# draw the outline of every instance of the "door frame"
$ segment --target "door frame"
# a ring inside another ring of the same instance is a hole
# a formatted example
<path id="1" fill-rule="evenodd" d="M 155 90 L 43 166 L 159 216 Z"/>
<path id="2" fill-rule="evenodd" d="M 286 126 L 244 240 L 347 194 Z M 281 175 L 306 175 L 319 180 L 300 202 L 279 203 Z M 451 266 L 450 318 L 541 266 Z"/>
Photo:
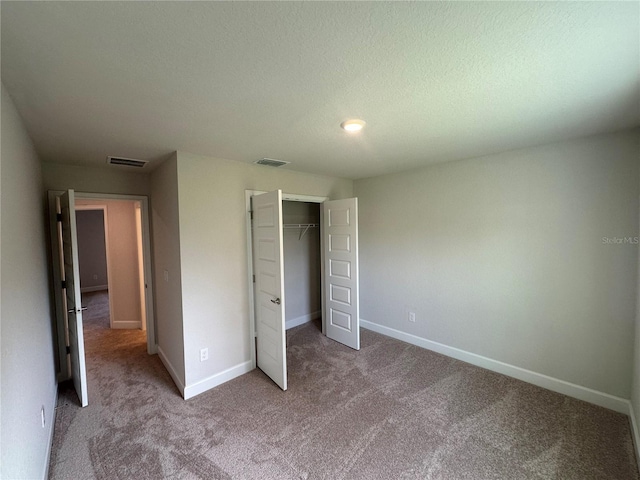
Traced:
<path id="1" fill-rule="evenodd" d="M 149 200 L 147 196 L 82 192 L 75 191 L 75 199 L 110 200 L 118 200 L 139 201 L 141 206 L 143 259 L 144 267 L 143 275 L 146 286 L 145 304 L 147 316 L 147 325 L 146 334 L 148 355 L 157 354 L 156 325 L 154 310 L 154 292 L 152 270 L 152 262 L 150 232 L 150 219 Z M 70 368 L 66 348 L 66 326 L 64 320 L 64 307 L 61 287 L 60 258 L 58 240 L 58 229 L 56 217 L 56 198 L 65 192 L 62 190 L 48 190 L 48 203 L 53 289 L 53 293 L 55 306 L 58 356 L 60 361 L 60 371 L 57 375 L 58 382 L 70 379 Z"/>
<path id="2" fill-rule="evenodd" d="M 248 265 L 247 269 L 248 275 L 248 288 L 247 292 L 249 301 L 249 338 L 250 342 L 249 349 L 251 356 L 252 369 L 257 368 L 256 359 L 256 346 L 255 342 L 256 334 L 255 295 L 255 284 L 253 280 L 254 275 L 252 241 L 251 197 L 269 192 L 260 190 L 245 190 L 246 226 L 247 243 L 246 241 Z M 282 192 L 282 201 L 292 201 L 321 204 L 329 199 L 329 197 L 297 194 L 291 194 Z M 323 258 L 323 250 L 322 243 L 320 248 L 321 256 L 321 265 L 324 265 Z M 323 285 L 324 267 L 321 268 L 321 285 Z M 324 304 L 324 287 L 321 294 L 321 305 Z M 325 332 L 324 319 L 324 315 L 323 318 L 322 331 Z M 320 211 L 322 216 L 322 207 Z M 320 222 L 320 230 L 322 222 Z M 320 236 L 322 241 L 322 233 Z"/>
<path id="3" fill-rule="evenodd" d="M 104 244 L 106 261 L 107 277 L 107 284 L 109 290 L 112 285 L 111 270 L 109 254 L 110 250 L 109 248 L 108 231 L 108 210 L 106 205 L 94 205 L 76 205 L 76 211 L 80 210 L 83 211 L 103 211 Z M 109 320 L 110 328 L 113 328 L 113 310 L 112 295 L 109 295 Z"/>

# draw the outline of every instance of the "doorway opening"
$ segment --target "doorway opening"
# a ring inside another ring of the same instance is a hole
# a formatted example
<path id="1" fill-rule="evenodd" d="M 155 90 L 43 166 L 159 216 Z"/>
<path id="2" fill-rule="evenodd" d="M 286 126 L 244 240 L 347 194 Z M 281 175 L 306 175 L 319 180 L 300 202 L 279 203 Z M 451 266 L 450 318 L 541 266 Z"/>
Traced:
<path id="1" fill-rule="evenodd" d="M 99 329 L 131 331 L 128 342 L 134 337 L 145 345 L 148 354 L 156 354 L 155 325 L 153 312 L 148 198 L 139 196 L 79 193 L 70 190 L 66 192 L 49 192 L 49 203 L 55 307 L 56 311 L 59 366 L 58 383 L 72 378 L 82 406 L 88 405 L 86 378 L 83 315 Z"/>
<path id="2" fill-rule="evenodd" d="M 78 253 L 78 264 L 80 276 L 81 306 L 85 309 L 82 316 L 84 341 L 86 346 L 85 353 L 89 360 L 92 356 L 90 345 L 96 333 L 110 329 L 113 322 L 112 316 L 111 297 L 109 287 L 110 270 L 108 264 L 108 238 L 109 227 L 108 216 L 108 207 L 104 204 L 81 204 L 76 200 L 76 218 Z"/>
<path id="3" fill-rule="evenodd" d="M 85 298 L 93 299 L 96 305 L 104 305 L 106 299 L 108 303 L 108 327 L 116 329 L 135 329 L 146 330 L 146 316 L 144 278 L 144 256 L 142 236 L 141 203 L 137 200 L 91 199 L 77 198 L 75 202 L 80 280 L 83 307 Z"/>

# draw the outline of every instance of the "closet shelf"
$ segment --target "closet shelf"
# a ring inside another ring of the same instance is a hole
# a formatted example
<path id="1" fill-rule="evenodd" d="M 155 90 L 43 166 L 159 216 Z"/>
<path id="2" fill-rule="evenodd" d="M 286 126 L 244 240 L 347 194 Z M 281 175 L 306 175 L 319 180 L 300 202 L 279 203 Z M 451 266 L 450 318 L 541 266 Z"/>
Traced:
<path id="1" fill-rule="evenodd" d="M 283 228 L 293 229 L 292 228 L 304 229 L 301 233 L 299 237 L 300 241 L 305 235 L 310 228 L 317 228 L 319 224 L 311 223 L 308 223 L 304 224 L 283 224 Z"/>

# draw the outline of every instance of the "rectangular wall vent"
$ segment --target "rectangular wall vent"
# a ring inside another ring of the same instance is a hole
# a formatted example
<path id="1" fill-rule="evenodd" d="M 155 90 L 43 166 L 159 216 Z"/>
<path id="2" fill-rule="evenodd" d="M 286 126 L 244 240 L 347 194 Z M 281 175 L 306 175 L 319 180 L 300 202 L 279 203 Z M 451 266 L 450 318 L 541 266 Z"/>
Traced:
<path id="1" fill-rule="evenodd" d="M 261 159 L 256 161 L 255 164 L 264 165 L 274 167 L 278 167 L 291 163 L 291 162 L 274 159 L 268 158 L 263 158 Z"/>
<path id="2" fill-rule="evenodd" d="M 119 157 L 107 156 L 107 163 L 112 165 L 116 165 L 133 167 L 140 168 L 145 167 L 148 161 Z"/>

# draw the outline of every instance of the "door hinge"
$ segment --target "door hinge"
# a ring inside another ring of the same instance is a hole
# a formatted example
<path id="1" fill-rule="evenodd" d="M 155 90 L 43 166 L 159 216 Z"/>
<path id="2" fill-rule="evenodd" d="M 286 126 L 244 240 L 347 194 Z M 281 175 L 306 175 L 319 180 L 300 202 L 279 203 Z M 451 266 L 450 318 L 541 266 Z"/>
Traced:
<path id="1" fill-rule="evenodd" d="M 255 283 L 256 279 L 255 275 L 253 275 L 253 283 Z"/>
<path id="2" fill-rule="evenodd" d="M 58 213 L 57 212 L 56 217 L 57 222 L 62 222 L 63 218 L 62 213 Z"/>
<path id="3" fill-rule="evenodd" d="M 250 219 L 253 220 L 253 211 L 250 211 Z"/>
<path id="4" fill-rule="evenodd" d="M 65 280 L 62 280 L 61 283 L 61 287 L 62 289 L 66 289 L 67 288 L 67 284 Z"/>
<path id="5" fill-rule="evenodd" d="M 70 346 L 68 344 L 66 347 L 66 354 L 70 354 L 71 352 Z"/>

